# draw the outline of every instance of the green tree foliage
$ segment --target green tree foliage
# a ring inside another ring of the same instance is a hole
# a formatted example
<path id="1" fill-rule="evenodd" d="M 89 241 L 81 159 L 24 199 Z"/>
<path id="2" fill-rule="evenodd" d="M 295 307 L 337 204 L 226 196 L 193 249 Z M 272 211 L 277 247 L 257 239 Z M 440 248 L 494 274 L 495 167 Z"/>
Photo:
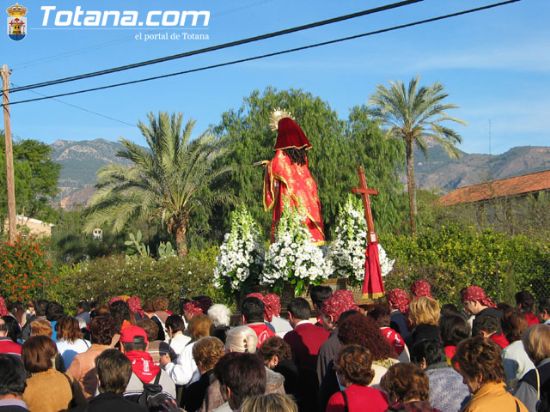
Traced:
<path id="1" fill-rule="evenodd" d="M 419 87 L 419 77 L 415 77 L 409 83 L 407 88 L 402 81 L 390 82 L 390 89 L 380 84 L 375 94 L 371 97 L 370 102 L 373 106 L 372 114 L 388 127 L 387 135 L 402 139 L 405 145 L 407 181 L 409 200 L 409 218 L 411 231 L 414 235 L 416 231 L 416 206 L 414 168 L 414 145 L 418 146 L 426 156 L 428 138 L 442 145 L 449 155 L 458 156 L 458 151 L 455 145 L 461 142 L 461 138 L 458 133 L 443 124 L 449 121 L 464 124 L 462 120 L 448 115 L 446 111 L 458 107 L 454 104 L 444 103 L 448 95 L 440 83 Z"/>
<path id="2" fill-rule="evenodd" d="M 56 210 L 51 206 L 51 201 L 58 191 L 57 184 L 61 166 L 51 160 L 51 148 L 47 145 L 35 140 L 23 140 L 13 143 L 14 171 L 17 213 L 50 222 L 55 222 L 58 216 Z M 5 153 L 5 144 L 4 133 L 0 130 L 0 187 L 2 195 L 0 199 L 0 217 L 4 218 L 7 214 L 6 178 Z"/>
<path id="3" fill-rule="evenodd" d="M 183 126 L 183 114 L 169 114 L 160 112 L 157 118 L 151 112 L 148 116 L 149 126 L 141 122 L 137 125 L 150 148 L 146 149 L 125 139 L 120 141 L 124 148 L 116 155 L 132 162 L 133 166 L 109 165 L 98 172 L 97 191 L 91 200 L 85 230 L 90 232 L 96 227 L 104 227 L 108 223 L 114 232 L 119 232 L 132 220 L 160 221 L 166 224 L 167 231 L 175 237 L 179 256 L 185 256 L 188 251 L 187 235 L 194 210 L 210 211 L 216 203 L 230 201 L 225 192 L 211 189 L 216 180 L 228 172 L 229 168 L 225 166 L 214 168 L 215 160 L 224 153 L 220 141 L 208 134 L 203 134 L 191 142 L 191 135 L 196 121 L 190 120 Z"/>
<path id="4" fill-rule="evenodd" d="M 386 229 L 397 222 L 394 218 L 398 213 L 398 201 L 390 196 L 399 192 L 400 185 L 397 172 L 402 150 L 400 143 L 384 138 L 375 124 L 368 118 L 366 108 L 358 107 L 353 109 L 348 122 L 339 120 L 337 113 L 324 101 L 304 91 L 295 89 L 280 91 L 268 87 L 262 93 L 256 90 L 244 99 L 240 108 L 223 113 L 221 122 L 213 129 L 216 134 L 226 140 L 230 150 L 219 161 L 231 166 L 235 172 L 226 180 L 226 187 L 249 209 L 255 220 L 259 222 L 267 234 L 271 219 L 271 214 L 263 211 L 262 199 L 263 169 L 253 165 L 256 161 L 272 159 L 276 135 L 269 127 L 270 115 L 275 108 L 282 108 L 290 112 L 305 132 L 314 147 L 308 153 L 309 164 L 318 186 L 326 232 L 329 233 L 338 212 L 338 206 L 344 202 L 352 187 L 358 185 L 357 168 L 359 164 L 365 165 L 369 184 L 379 189 L 382 195 L 375 203 L 374 208 L 379 217 L 387 220 L 380 222 L 380 227 Z M 213 225 L 227 227 L 228 221 L 218 221 Z M 228 216 L 227 211 L 223 211 L 217 216 Z"/>

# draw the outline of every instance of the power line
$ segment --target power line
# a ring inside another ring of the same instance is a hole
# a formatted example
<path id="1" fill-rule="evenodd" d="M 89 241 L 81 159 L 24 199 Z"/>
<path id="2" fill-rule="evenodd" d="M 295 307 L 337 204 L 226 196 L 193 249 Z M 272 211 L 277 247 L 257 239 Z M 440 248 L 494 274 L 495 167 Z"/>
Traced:
<path id="1" fill-rule="evenodd" d="M 502 2 L 496 3 L 480 7 L 417 21 L 359 34 L 322 42 L 284 50 L 255 56 L 201 67 L 193 69 L 140 79 L 91 88 L 32 99 L 20 100 L 9 104 L 13 105 L 38 101 L 65 96 L 75 95 L 89 92 L 102 90 L 140 83 L 192 73 L 218 68 L 261 59 L 290 53 L 324 46 L 365 37 L 397 30 L 429 23 L 493 8 L 521 1 L 519 0 L 510 0 Z"/>
<path id="2" fill-rule="evenodd" d="M 135 125 L 119 119 L 97 112 L 78 105 L 66 102 L 57 98 L 50 98 L 57 102 L 77 109 L 94 115 L 126 125 L 133 127 L 135 127 Z M 28 90 L 32 93 L 40 96 L 49 97 L 41 93 L 37 92 L 33 90 Z M 18 86 L 12 82 L 10 82 L 13 87 Z"/>
<path id="3" fill-rule="evenodd" d="M 238 46 L 302 31 L 335 23 L 344 21 L 363 16 L 393 9 L 420 2 L 424 0 L 406 0 L 358 12 L 324 20 L 251 37 L 208 47 L 154 59 L 83 74 L 64 78 L 22 86 L 14 89 L 11 93 L 32 89 L 45 87 L 57 84 L 70 82 L 109 74 L 160 63 L 183 58 Z"/>

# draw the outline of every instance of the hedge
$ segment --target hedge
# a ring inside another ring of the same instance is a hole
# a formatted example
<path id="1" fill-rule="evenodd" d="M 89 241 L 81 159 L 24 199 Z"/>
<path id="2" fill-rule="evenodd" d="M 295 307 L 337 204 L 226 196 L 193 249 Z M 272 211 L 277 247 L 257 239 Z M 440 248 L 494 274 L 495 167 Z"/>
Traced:
<path id="1" fill-rule="evenodd" d="M 537 298 L 550 297 L 550 286 L 547 281 L 550 270 L 550 242 L 535 241 L 525 236 L 510 236 L 490 230 L 479 232 L 475 228 L 450 225 L 434 229 L 421 231 L 416 237 L 404 236 L 389 237 L 382 240 L 389 257 L 396 259 L 394 269 L 385 280 L 386 289 L 397 287 L 408 289 L 413 282 L 420 278 L 427 278 L 433 286 L 433 293 L 444 303 L 458 303 L 460 299 L 460 289 L 475 284 L 485 288 L 486 292 L 496 300 L 513 303 L 513 294 L 520 290 L 530 290 Z"/>
<path id="2" fill-rule="evenodd" d="M 224 302 L 223 294 L 212 286 L 212 275 L 216 256 L 218 252 L 218 248 L 211 248 L 200 251 L 191 251 L 187 257 L 183 258 L 174 256 L 156 260 L 149 257 L 128 257 L 121 255 L 110 256 L 61 267 L 59 273 L 59 283 L 47 289 L 47 298 L 61 303 L 69 310 L 76 307 L 77 302 L 84 299 L 105 302 L 111 297 L 119 295 L 136 295 L 145 300 L 160 296 L 168 297 L 172 305 L 176 305 L 180 298 L 206 294 L 212 297 L 215 301 Z"/>

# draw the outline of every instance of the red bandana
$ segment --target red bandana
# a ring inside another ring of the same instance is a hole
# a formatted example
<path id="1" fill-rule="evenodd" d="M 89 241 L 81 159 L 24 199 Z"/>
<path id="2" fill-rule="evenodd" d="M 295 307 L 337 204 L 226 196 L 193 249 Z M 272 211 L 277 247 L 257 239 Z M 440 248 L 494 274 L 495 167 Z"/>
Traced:
<path id="1" fill-rule="evenodd" d="M 417 298 L 422 297 L 428 297 L 433 298 L 431 294 L 431 286 L 428 281 L 427 281 L 423 279 L 415 281 L 411 287 L 411 292 L 413 296 Z"/>
<path id="2" fill-rule="evenodd" d="M 186 303 L 183 306 L 183 311 L 188 313 L 188 314 L 192 316 L 199 315 L 203 314 L 203 311 L 198 301 L 191 301 Z"/>
<path id="3" fill-rule="evenodd" d="M 6 306 L 4 298 L 0 296 L 0 316 L 7 316 L 9 313 Z"/>
<path id="4" fill-rule="evenodd" d="M 397 309 L 402 313 L 407 313 L 410 300 L 407 292 L 402 289 L 397 288 L 390 291 L 387 296 L 388 301 L 392 307 Z"/>
<path id="5" fill-rule="evenodd" d="M 476 302 L 480 302 L 484 306 L 493 308 L 497 306 L 486 294 L 483 288 L 476 286 L 470 286 L 462 291 L 462 302 L 468 302 L 466 301 Z"/>
<path id="6" fill-rule="evenodd" d="M 353 294 L 350 290 L 337 290 L 325 301 L 322 308 L 322 312 L 327 316 L 331 318 L 333 322 L 337 322 L 341 314 L 349 310 L 358 310 L 358 308 L 354 301 Z"/>
<path id="7" fill-rule="evenodd" d="M 149 383 L 154 380 L 154 379 L 159 372 L 161 367 L 155 365 L 151 356 L 148 352 L 133 350 L 135 351 L 130 351 L 125 354 L 127 358 L 131 361 L 132 366 L 132 370 L 143 383 Z"/>
<path id="8" fill-rule="evenodd" d="M 265 311 L 265 316 L 267 321 L 271 322 L 274 315 L 275 316 L 280 316 L 281 309 L 281 305 L 279 296 L 273 293 L 265 295 L 264 299 Z"/>

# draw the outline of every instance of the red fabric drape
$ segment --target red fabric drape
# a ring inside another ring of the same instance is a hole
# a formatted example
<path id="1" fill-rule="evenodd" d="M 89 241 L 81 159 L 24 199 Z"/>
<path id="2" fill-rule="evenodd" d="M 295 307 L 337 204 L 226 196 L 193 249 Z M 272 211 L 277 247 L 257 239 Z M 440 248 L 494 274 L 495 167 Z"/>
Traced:
<path id="1" fill-rule="evenodd" d="M 367 246 L 365 266 L 365 276 L 362 291 L 363 297 L 371 299 L 375 299 L 384 296 L 384 289 L 379 259 L 378 246 L 378 242 L 369 242 Z"/>

